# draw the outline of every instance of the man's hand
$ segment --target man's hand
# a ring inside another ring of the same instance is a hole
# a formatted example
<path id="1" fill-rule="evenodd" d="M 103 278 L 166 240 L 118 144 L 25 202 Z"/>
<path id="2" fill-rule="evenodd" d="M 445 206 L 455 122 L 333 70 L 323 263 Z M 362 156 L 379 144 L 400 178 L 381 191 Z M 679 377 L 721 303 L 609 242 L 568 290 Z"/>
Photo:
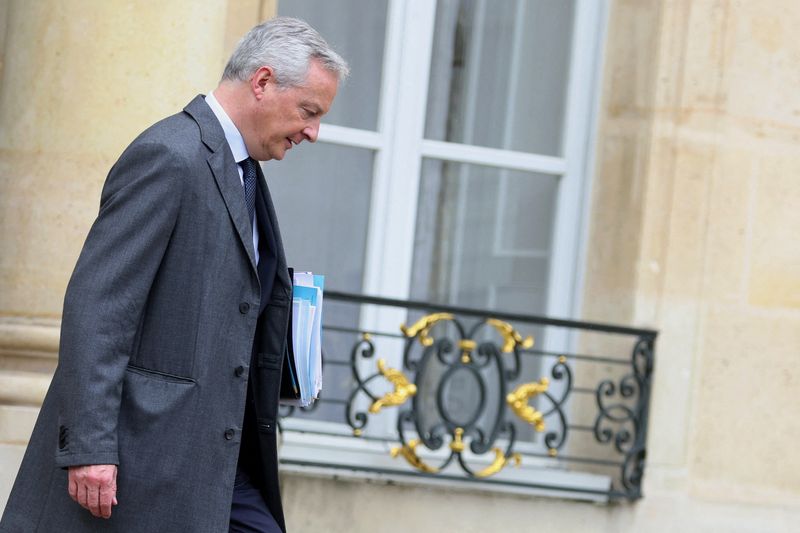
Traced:
<path id="1" fill-rule="evenodd" d="M 116 492 L 117 465 L 89 465 L 69 467 L 68 491 L 71 498 L 89 511 L 96 517 L 109 518 L 111 514 L 112 505 L 117 505 Z"/>

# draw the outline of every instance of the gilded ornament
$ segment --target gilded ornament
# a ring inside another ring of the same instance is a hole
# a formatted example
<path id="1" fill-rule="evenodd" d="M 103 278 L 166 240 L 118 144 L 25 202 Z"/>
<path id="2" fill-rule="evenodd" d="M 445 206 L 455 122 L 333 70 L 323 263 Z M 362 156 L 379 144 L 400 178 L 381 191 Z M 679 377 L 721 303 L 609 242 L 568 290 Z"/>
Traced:
<path id="1" fill-rule="evenodd" d="M 500 448 L 496 447 L 492 449 L 495 454 L 495 459 L 489 466 L 475 473 L 475 477 L 485 478 L 493 475 L 497 473 L 501 470 L 512 460 L 515 466 L 519 467 L 522 459 L 520 453 L 515 453 L 510 456 L 506 456 Z"/>
<path id="2" fill-rule="evenodd" d="M 460 453 L 464 451 L 465 445 L 462 439 L 464 432 L 463 428 L 457 427 L 454 432 L 453 440 L 450 444 L 450 447 L 453 452 Z"/>
<path id="3" fill-rule="evenodd" d="M 496 319 L 487 319 L 487 323 L 497 329 L 504 338 L 505 341 L 502 350 L 505 353 L 510 353 L 514 351 L 515 346 L 519 345 L 522 349 L 528 349 L 534 346 L 534 340 L 532 336 L 529 336 L 523 339 L 519 332 L 514 329 L 512 325 L 507 322 Z"/>
<path id="4" fill-rule="evenodd" d="M 409 327 L 404 324 L 400 326 L 402 333 L 409 338 L 418 337 L 419 342 L 424 346 L 429 346 L 433 345 L 434 340 L 428 335 L 431 328 L 437 323 L 444 320 L 453 320 L 454 316 L 449 313 L 433 313 L 420 318 L 413 326 Z"/>
<path id="5" fill-rule="evenodd" d="M 419 444 L 419 440 L 413 439 L 403 446 L 392 448 L 390 452 L 391 457 L 396 458 L 399 454 L 413 467 L 423 472 L 432 474 L 437 473 L 439 469 L 431 466 L 422 461 L 416 453 L 416 448 Z"/>
<path id="6" fill-rule="evenodd" d="M 477 343 L 473 340 L 469 339 L 462 339 L 459 343 L 459 347 L 462 351 L 471 353 L 477 347 Z"/>
<path id="7" fill-rule="evenodd" d="M 462 350 L 461 361 L 462 364 L 469 364 L 471 361 L 471 354 L 475 349 L 477 347 L 477 343 L 473 340 L 467 339 L 462 339 L 459 343 L 459 348 Z"/>
<path id="8" fill-rule="evenodd" d="M 530 398 L 547 391 L 549 385 L 549 381 L 546 377 L 542 377 L 539 382 L 532 382 L 519 385 L 515 390 L 507 395 L 506 399 L 508 404 L 514 413 L 521 419 L 534 426 L 536 430 L 540 432 L 546 428 L 543 419 L 543 414 L 532 407 L 528 402 Z"/>
<path id="9" fill-rule="evenodd" d="M 377 362 L 379 373 L 385 377 L 388 381 L 394 385 L 394 391 L 386 393 L 385 395 L 374 402 L 369 408 L 369 412 L 373 414 L 377 413 L 384 407 L 399 406 L 406 402 L 407 399 L 415 395 L 417 391 L 416 385 L 410 382 L 406 376 L 399 370 L 387 367 L 385 359 L 379 359 Z"/>

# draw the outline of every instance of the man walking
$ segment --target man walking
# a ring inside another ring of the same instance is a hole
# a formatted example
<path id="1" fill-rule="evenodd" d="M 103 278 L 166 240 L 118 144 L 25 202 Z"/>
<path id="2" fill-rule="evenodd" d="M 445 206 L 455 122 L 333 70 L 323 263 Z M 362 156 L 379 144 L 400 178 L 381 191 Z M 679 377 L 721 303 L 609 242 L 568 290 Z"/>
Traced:
<path id="1" fill-rule="evenodd" d="M 285 531 L 278 483 L 275 429 L 283 362 L 285 358 L 292 288 L 274 209 L 258 161 L 280 160 L 295 143 L 316 140 L 321 117 L 328 111 L 348 66 L 309 25 L 296 19 L 276 18 L 254 28 L 242 39 L 228 63 L 219 86 L 206 97 L 197 96 L 183 111 L 148 128 L 128 147 L 111 170 L 103 190 L 99 215 L 90 231 L 66 292 L 58 366 L 0 524 L 0 532 L 162 532 Z"/>

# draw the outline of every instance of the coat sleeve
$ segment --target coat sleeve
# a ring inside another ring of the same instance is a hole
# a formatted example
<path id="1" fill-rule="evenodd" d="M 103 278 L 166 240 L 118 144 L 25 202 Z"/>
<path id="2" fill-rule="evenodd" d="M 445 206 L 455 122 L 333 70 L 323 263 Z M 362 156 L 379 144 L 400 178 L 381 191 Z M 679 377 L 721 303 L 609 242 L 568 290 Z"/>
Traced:
<path id="1" fill-rule="evenodd" d="M 117 425 L 124 376 L 149 292 L 177 221 L 181 203 L 183 175 L 188 167 L 165 144 L 137 141 L 126 150 L 110 172 L 103 189 L 99 214 L 89 233 L 67 288 L 64 304 L 57 374 L 59 406 L 59 439 L 56 452 L 56 464 L 61 467 L 91 464 L 118 464 Z"/>

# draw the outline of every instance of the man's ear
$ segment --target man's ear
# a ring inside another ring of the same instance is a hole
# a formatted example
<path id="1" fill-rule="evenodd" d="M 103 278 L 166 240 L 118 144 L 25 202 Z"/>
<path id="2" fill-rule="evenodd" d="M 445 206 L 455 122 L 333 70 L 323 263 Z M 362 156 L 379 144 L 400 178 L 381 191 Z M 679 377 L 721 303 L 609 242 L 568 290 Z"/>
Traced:
<path id="1" fill-rule="evenodd" d="M 257 99 L 262 99 L 268 89 L 269 84 L 275 84 L 275 79 L 274 72 L 272 68 L 268 66 L 262 66 L 254 72 L 250 79 L 250 87 Z"/>

